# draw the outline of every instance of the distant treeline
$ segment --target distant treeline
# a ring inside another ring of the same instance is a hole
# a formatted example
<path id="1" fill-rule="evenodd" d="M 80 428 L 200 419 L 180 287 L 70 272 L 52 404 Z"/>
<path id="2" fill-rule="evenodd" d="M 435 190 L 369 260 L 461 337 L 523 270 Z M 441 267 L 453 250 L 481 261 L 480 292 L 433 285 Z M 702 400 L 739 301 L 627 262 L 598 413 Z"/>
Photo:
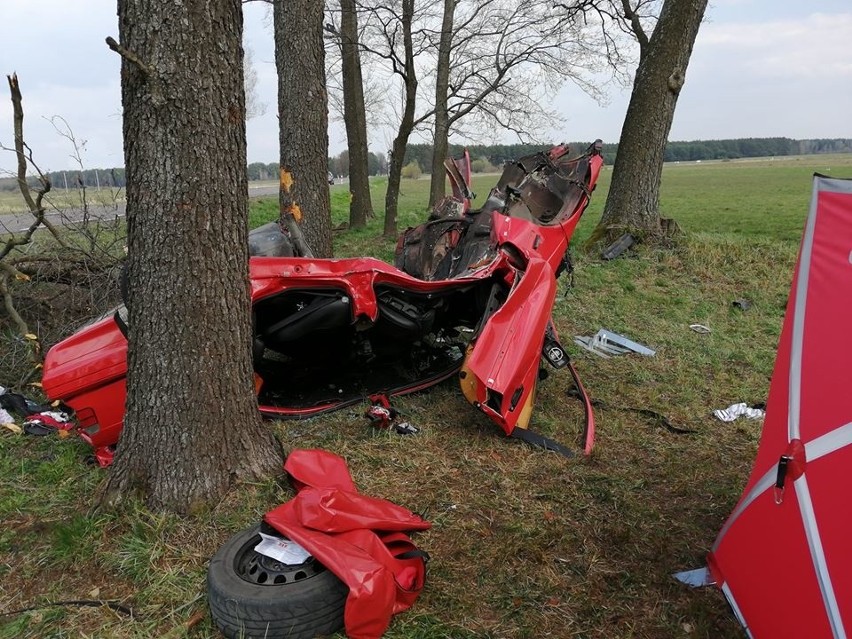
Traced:
<path id="1" fill-rule="evenodd" d="M 745 138 L 724 140 L 675 141 L 668 143 L 665 154 L 665 161 L 691 161 L 852 152 L 852 139 L 816 139 L 796 140 L 788 138 Z M 126 183 L 124 167 L 104 169 L 70 170 L 47 173 L 54 188 L 124 187 Z M 542 145 L 473 145 L 467 146 L 473 161 L 484 167 L 499 167 L 507 161 L 541 150 Z M 432 146 L 425 144 L 409 145 L 404 164 L 415 162 L 425 171 L 431 166 Z M 279 164 L 255 162 L 248 165 L 248 180 L 273 180 L 278 178 Z M 329 158 L 329 171 L 336 176 L 348 175 L 348 152 Z M 387 157 L 382 153 L 370 152 L 368 158 L 370 175 L 384 174 L 387 169 Z M 602 148 L 606 162 L 612 165 L 619 146 L 615 143 L 605 143 Z M 0 192 L 17 190 L 16 178 L 0 178 Z M 450 145 L 450 156 L 461 155 L 465 147 L 461 145 Z M 571 147 L 578 151 L 585 149 L 590 142 L 571 143 Z M 38 185 L 34 177 L 27 180 L 33 186 Z"/>

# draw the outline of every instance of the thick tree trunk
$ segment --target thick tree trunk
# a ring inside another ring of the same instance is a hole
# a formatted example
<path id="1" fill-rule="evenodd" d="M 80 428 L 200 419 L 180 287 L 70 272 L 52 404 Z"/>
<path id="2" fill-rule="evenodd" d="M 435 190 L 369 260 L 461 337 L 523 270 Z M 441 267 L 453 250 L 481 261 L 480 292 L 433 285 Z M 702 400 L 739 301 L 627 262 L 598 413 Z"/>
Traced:
<path id="1" fill-rule="evenodd" d="M 708 0 L 666 0 L 651 38 L 641 44 L 640 60 L 620 140 L 610 188 L 602 217 L 589 243 L 608 242 L 626 232 L 631 232 L 647 239 L 660 234 L 659 192 L 665 149 L 672 123 L 679 93 L 683 85 L 690 56 Z"/>
<path id="2" fill-rule="evenodd" d="M 343 77 L 344 114 L 349 154 L 349 184 L 351 197 L 349 222 L 350 228 L 362 228 L 373 215 L 369 180 L 367 128 L 359 47 L 356 5 L 355 0 L 341 0 L 342 73 Z"/>
<path id="3" fill-rule="evenodd" d="M 325 77 L 323 34 L 323 2 L 318 0 L 274 0 L 274 22 L 276 63 L 278 74 L 278 96 L 280 164 L 283 175 L 280 197 L 282 212 L 288 212 L 301 222 L 302 232 L 316 257 L 332 257 L 330 201 L 327 178 L 328 168 L 328 102 Z"/>
<path id="4" fill-rule="evenodd" d="M 452 47 L 454 15 L 457 0 L 444 0 L 444 9 L 441 34 L 439 42 L 436 72 L 435 103 L 435 118 L 429 206 L 432 207 L 444 197 L 446 180 L 443 163 L 448 154 L 449 119 L 448 106 L 448 97 L 450 69 L 450 56 Z"/>
<path id="5" fill-rule="evenodd" d="M 414 0 L 402 0 L 402 22 L 405 57 L 405 99 L 403 115 L 393 144 L 391 156 L 389 160 L 388 181 L 385 204 L 385 214 L 383 234 L 385 238 L 395 238 L 398 232 L 397 222 L 398 208 L 398 201 L 402 171 L 407 143 L 414 126 L 415 104 L 418 83 L 414 63 L 412 31 Z"/>
<path id="6" fill-rule="evenodd" d="M 240 0 L 121 0 L 118 4 L 122 62 L 123 130 L 126 174 L 129 258 L 129 349 L 126 417 L 112 470 L 101 498 L 111 505 L 130 492 L 140 492 L 151 507 L 187 513 L 221 498 L 235 477 L 254 479 L 276 471 L 281 461 L 280 447 L 260 420 L 253 391 L 248 277 L 246 148 L 241 36 L 242 20 Z"/>

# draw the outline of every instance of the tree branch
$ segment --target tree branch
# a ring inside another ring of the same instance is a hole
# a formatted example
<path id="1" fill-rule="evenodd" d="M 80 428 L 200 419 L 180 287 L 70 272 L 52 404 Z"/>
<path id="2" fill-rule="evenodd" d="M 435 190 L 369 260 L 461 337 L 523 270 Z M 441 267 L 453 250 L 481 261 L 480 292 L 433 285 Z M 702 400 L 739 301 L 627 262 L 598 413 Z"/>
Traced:
<path id="1" fill-rule="evenodd" d="M 108 36 L 105 41 L 109 48 L 119 54 L 124 60 L 138 68 L 148 82 L 149 90 L 153 104 L 158 107 L 163 105 L 165 101 L 163 97 L 158 75 L 153 67 L 143 62 L 137 54 L 121 45 L 112 37 Z"/>
<path id="2" fill-rule="evenodd" d="M 104 40 L 109 47 L 109 48 L 117 53 L 123 58 L 132 64 L 136 65 L 143 73 L 146 77 L 150 78 L 153 74 L 151 68 L 146 64 L 133 52 L 120 45 L 115 39 L 109 36 Z"/>
<path id="3" fill-rule="evenodd" d="M 630 21 L 631 29 L 635 35 L 640 46 L 640 51 L 644 51 L 647 47 L 648 43 L 648 38 L 641 25 L 640 19 L 637 12 L 630 6 L 630 0 L 622 0 L 622 6 L 625 18 Z"/>

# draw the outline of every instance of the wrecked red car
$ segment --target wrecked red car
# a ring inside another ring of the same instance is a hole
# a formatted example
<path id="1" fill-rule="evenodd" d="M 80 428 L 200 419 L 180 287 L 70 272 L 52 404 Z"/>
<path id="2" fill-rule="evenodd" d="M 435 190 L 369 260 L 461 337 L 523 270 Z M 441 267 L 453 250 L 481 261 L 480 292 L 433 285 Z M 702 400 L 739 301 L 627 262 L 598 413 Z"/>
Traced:
<path id="1" fill-rule="evenodd" d="M 599 140 L 574 158 L 565 144 L 510 162 L 481 208 L 471 211 L 470 157 L 445 162 L 453 192 L 433 210 L 428 221 L 400 236 L 394 266 L 373 258 L 317 259 L 294 257 L 252 257 L 250 264 L 254 362 L 260 411 L 268 417 L 306 417 L 357 403 L 376 395 L 390 396 L 418 391 L 457 374 L 465 397 L 510 435 L 566 453 L 568 449 L 528 429 L 543 359 L 559 369 L 569 363 L 550 320 L 559 275 L 568 267 L 567 250 L 573 232 L 588 202 L 603 163 Z M 42 386 L 51 400 L 60 400 L 76 412 L 80 435 L 95 448 L 100 463 L 107 464 L 120 435 L 124 410 L 127 338 L 126 313 L 121 309 L 53 346 L 46 358 Z M 590 419 L 581 445 L 589 453 L 593 442 L 593 427 Z"/>

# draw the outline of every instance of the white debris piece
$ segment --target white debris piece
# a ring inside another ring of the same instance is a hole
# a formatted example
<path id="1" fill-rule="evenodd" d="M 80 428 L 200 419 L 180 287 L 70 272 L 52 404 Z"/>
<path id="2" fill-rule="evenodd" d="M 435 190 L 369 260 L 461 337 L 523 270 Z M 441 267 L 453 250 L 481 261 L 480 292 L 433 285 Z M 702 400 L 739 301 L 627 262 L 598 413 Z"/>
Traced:
<path id="1" fill-rule="evenodd" d="M 713 415 L 718 419 L 724 422 L 731 422 L 742 416 L 751 419 L 760 419 L 764 417 L 765 413 L 764 409 L 755 408 L 751 408 L 745 403 L 735 403 L 724 409 L 718 409 L 713 411 Z"/>

